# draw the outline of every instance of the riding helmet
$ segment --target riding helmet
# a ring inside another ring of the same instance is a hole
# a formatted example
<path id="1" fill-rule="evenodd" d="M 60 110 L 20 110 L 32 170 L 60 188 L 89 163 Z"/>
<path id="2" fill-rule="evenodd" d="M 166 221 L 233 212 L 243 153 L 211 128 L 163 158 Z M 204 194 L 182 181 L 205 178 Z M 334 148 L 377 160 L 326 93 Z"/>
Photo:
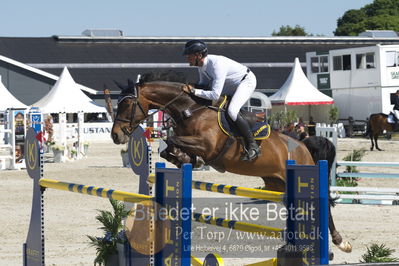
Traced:
<path id="1" fill-rule="evenodd" d="M 183 55 L 195 54 L 196 53 L 201 53 L 205 56 L 206 55 L 208 51 L 207 46 L 203 41 L 197 40 L 191 40 L 186 43 L 184 48 Z"/>

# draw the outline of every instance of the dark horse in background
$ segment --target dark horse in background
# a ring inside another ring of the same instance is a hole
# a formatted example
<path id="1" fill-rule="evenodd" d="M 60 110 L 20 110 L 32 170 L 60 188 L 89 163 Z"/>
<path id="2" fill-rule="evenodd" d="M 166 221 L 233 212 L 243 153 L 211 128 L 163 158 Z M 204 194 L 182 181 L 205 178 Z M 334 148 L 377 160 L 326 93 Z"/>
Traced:
<path id="1" fill-rule="evenodd" d="M 371 145 L 370 149 L 371 151 L 374 149 L 374 145 L 377 150 L 382 151 L 379 147 L 378 144 L 378 137 L 382 134 L 384 130 L 387 132 L 394 132 L 394 123 L 388 123 L 388 115 L 383 113 L 376 113 L 370 115 L 365 136 L 369 136 L 370 137 Z"/>
<path id="2" fill-rule="evenodd" d="M 165 153 L 160 156 L 177 165 L 184 163 L 195 163 L 198 156 L 207 164 L 222 172 L 227 171 L 233 173 L 251 176 L 257 176 L 263 178 L 266 189 L 285 192 L 286 164 L 287 159 L 295 160 L 297 164 L 308 165 L 314 165 L 314 161 L 321 159 L 327 159 L 328 153 L 332 151 L 335 158 L 335 146 L 329 147 L 320 153 L 320 145 L 324 145 L 329 141 L 323 138 L 315 139 L 310 138 L 304 143 L 300 142 L 278 132 L 272 131 L 269 138 L 261 141 L 262 155 L 252 162 L 239 160 L 243 149 L 242 142 L 234 140 L 228 148 L 224 148 L 229 137 L 219 128 L 216 109 L 202 104 L 201 100 L 184 92 L 186 84 L 184 78 L 180 77 L 178 81 L 170 75 L 144 74 L 137 84 L 130 82 L 123 88 L 119 99 L 117 112 L 111 134 L 115 144 L 122 144 L 127 142 L 132 131 L 142 122 L 149 117 L 148 110 L 153 109 L 162 110 L 170 116 L 173 122 L 173 136 L 168 137 L 167 142 L 168 146 Z M 332 238 L 332 242 L 345 252 L 351 252 L 351 246 L 348 242 L 344 242 L 335 227 L 331 213 L 332 202 L 330 200 L 329 217 L 329 227 Z M 296 148 L 289 152 L 288 141 L 293 141 L 297 144 Z M 315 152 L 313 157 L 306 146 L 306 142 Z"/>

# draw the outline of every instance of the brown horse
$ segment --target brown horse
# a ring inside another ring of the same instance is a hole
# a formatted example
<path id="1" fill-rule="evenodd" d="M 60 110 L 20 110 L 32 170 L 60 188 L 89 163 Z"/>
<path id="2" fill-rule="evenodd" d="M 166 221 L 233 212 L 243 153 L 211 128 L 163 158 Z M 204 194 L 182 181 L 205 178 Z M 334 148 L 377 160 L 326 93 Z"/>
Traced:
<path id="1" fill-rule="evenodd" d="M 264 181 L 266 188 L 270 190 L 285 191 L 286 163 L 287 159 L 295 160 L 297 164 L 310 165 L 314 164 L 311 154 L 303 143 L 292 139 L 285 135 L 272 131 L 269 138 L 261 142 L 262 155 L 252 162 L 240 161 L 240 156 L 243 151 L 243 146 L 240 141 L 233 141 L 230 146 L 224 146 L 229 137 L 219 128 L 216 109 L 202 105 L 196 97 L 191 96 L 183 91 L 186 84 L 178 82 L 162 81 L 150 81 L 154 79 L 144 75 L 140 82 L 123 89 L 119 99 L 117 112 L 111 135 L 115 144 L 122 144 L 127 142 L 130 134 L 139 124 L 149 117 L 148 110 L 153 109 L 162 110 L 168 114 L 173 121 L 174 136 L 168 137 L 168 146 L 165 158 L 175 164 L 195 162 L 195 158 L 200 157 L 209 165 L 219 170 L 238 174 L 261 177 Z M 351 252 L 351 245 L 347 242 L 343 242 L 342 238 L 335 228 L 330 209 L 329 222 L 329 227 L 333 243 L 346 252 Z M 288 141 L 294 142 L 298 147 L 289 152 Z"/>
<path id="2" fill-rule="evenodd" d="M 377 150 L 382 151 L 379 147 L 377 142 L 378 138 L 383 132 L 384 130 L 388 132 L 394 132 L 393 127 L 394 124 L 390 123 L 388 123 L 388 116 L 387 114 L 379 113 L 374 113 L 376 114 L 371 114 L 368 123 L 367 127 L 367 131 L 365 135 L 370 137 L 371 145 L 370 149 L 371 151 L 374 149 L 374 145 Z"/>

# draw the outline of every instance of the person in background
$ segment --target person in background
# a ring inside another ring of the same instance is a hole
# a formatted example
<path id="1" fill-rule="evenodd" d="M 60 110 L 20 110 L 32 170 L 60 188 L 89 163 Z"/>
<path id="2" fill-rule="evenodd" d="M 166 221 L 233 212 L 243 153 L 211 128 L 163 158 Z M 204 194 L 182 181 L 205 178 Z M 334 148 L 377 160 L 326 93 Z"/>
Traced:
<path id="1" fill-rule="evenodd" d="M 295 139 L 298 139 L 298 135 L 295 129 L 294 123 L 290 122 L 290 124 L 289 122 L 285 129 L 282 133 Z"/>
<path id="2" fill-rule="evenodd" d="M 308 131 L 308 135 L 311 136 L 315 136 L 316 134 L 316 123 L 314 121 L 312 116 L 310 116 L 308 126 L 307 124 Z"/>
<path id="3" fill-rule="evenodd" d="M 216 101 L 223 95 L 227 95 L 231 97 L 227 112 L 228 115 L 238 128 L 245 141 L 245 147 L 246 153 L 240 159 L 246 161 L 251 161 L 257 158 L 260 154 L 260 148 L 254 139 L 252 132 L 248 123 L 240 113 L 240 109 L 248 100 L 254 91 L 257 83 L 255 75 L 245 66 L 224 56 L 208 54 L 208 50 L 207 46 L 203 41 L 197 40 L 191 40 L 186 43 L 184 49 L 183 53 L 191 66 L 197 67 L 199 74 L 198 88 L 189 86 L 185 87 L 186 92 L 205 99 Z M 200 88 L 210 88 L 207 90 L 199 89 Z"/>
<path id="4" fill-rule="evenodd" d="M 308 133 L 304 131 L 305 132 L 301 132 L 298 136 L 298 138 L 301 142 L 302 141 L 308 137 L 309 137 Z"/>
<path id="5" fill-rule="evenodd" d="M 299 136 L 303 133 L 305 133 L 305 124 L 303 123 L 297 123 L 296 127 L 295 125 L 295 130 L 297 134 L 298 137 L 301 137 Z"/>
<path id="6" fill-rule="evenodd" d="M 395 123 L 393 127 L 393 131 L 397 131 L 399 128 L 399 123 L 398 125 L 399 119 L 399 90 L 397 90 L 393 98 L 393 102 L 394 106 L 393 108 L 394 118 Z"/>
<path id="7" fill-rule="evenodd" d="M 301 117 L 299 117 L 297 125 L 299 127 L 305 127 L 305 123 L 303 122 L 303 118 Z"/>

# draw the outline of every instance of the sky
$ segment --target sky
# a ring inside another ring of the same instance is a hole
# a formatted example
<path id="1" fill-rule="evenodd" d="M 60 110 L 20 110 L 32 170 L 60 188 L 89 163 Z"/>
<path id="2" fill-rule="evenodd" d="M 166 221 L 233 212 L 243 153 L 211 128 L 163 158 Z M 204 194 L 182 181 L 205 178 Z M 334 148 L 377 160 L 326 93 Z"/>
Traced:
<path id="1" fill-rule="evenodd" d="M 306 32 L 316 35 L 332 36 L 336 27 L 337 19 L 350 9 L 358 9 L 373 2 L 373 0 L 202 0 L 196 1 L 182 0 L 59 0 L 4 0 L 0 9 L 1 18 L 0 31 L 0 37 L 47 37 L 55 35 L 64 36 L 77 36 L 87 29 L 118 29 L 123 31 L 124 36 L 200 36 L 241 37 L 260 37 L 271 36 L 273 31 L 278 31 L 282 25 L 299 25 L 305 28 Z"/>

